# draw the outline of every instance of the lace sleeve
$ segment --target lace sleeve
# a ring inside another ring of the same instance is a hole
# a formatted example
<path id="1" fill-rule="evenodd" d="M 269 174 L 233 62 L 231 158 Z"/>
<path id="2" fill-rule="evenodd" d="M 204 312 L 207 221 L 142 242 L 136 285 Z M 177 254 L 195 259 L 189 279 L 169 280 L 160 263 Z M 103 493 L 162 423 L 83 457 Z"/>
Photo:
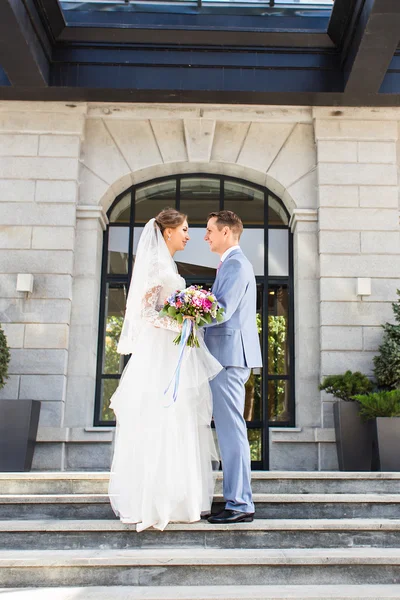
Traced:
<path id="1" fill-rule="evenodd" d="M 157 308 L 157 302 L 162 286 L 155 286 L 148 290 L 142 300 L 142 309 L 141 314 L 143 319 L 156 327 L 158 327 L 171 330 L 175 332 L 179 332 L 180 328 L 177 322 L 169 316 L 160 317 Z"/>

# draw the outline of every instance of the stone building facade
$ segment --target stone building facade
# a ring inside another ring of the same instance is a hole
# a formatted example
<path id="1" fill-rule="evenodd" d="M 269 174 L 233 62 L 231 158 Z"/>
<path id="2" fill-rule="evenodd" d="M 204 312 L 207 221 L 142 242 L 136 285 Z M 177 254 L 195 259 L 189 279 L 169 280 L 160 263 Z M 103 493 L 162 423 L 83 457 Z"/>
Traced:
<path id="1" fill-rule="evenodd" d="M 12 350 L 9 381 L 0 393 L 0 399 L 41 399 L 42 405 L 34 463 L 35 470 L 101 470 L 109 468 L 113 428 L 93 426 L 103 232 L 107 226 L 107 211 L 116 197 L 130 186 L 167 175 L 187 173 L 207 173 L 235 177 L 267 187 L 281 199 L 290 214 L 290 227 L 293 234 L 295 336 L 295 427 L 275 427 L 270 429 L 270 468 L 281 470 L 337 470 L 331 398 L 317 391 L 321 377 L 351 368 L 372 375 L 372 360 L 382 336 L 381 323 L 392 318 L 391 304 L 400 285 L 399 173 L 400 159 L 399 129 L 400 108 L 325 108 L 257 106 L 116 104 L 17 102 L 0 102 L 0 319 Z M 31 273 L 34 277 L 34 292 L 28 296 L 16 290 L 17 273 Z M 357 296 L 357 278 L 371 278 L 371 296 Z"/>

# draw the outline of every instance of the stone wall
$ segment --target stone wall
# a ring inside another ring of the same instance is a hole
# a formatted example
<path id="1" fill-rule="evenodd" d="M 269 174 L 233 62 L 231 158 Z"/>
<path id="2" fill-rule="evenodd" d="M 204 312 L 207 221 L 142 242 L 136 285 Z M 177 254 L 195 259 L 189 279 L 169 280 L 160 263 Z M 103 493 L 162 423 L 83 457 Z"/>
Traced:
<path id="1" fill-rule="evenodd" d="M 321 376 L 344 372 L 348 367 L 372 376 L 373 360 L 382 337 L 381 323 L 393 317 L 391 304 L 396 298 L 396 289 L 400 287 L 400 251 L 398 161 L 396 146 L 398 139 L 399 110 L 350 109 L 335 111 L 328 109 L 315 109 L 314 113 L 318 158 L 319 192 L 319 236 L 321 315 Z M 332 397 L 322 394 L 323 427 L 333 427 Z M 357 278 L 371 278 L 372 293 L 368 296 L 357 296 Z"/>
<path id="2" fill-rule="evenodd" d="M 371 373 L 372 358 L 381 337 L 380 323 L 391 316 L 391 303 L 400 284 L 398 178 L 398 133 L 399 109 L 326 109 L 263 107 L 109 105 L 1 102 L 0 107 L 0 318 L 12 348 L 10 379 L 0 394 L 2 398 L 34 398 L 43 399 L 38 442 L 34 460 L 34 469 L 104 469 L 109 467 L 112 430 L 91 427 L 93 422 L 102 236 L 107 220 L 105 214 L 117 194 L 136 183 L 171 174 L 195 172 L 221 173 L 267 186 L 281 197 L 290 213 L 294 236 L 296 363 L 296 428 L 271 430 L 271 469 L 337 469 L 330 399 L 318 392 L 319 377 L 349 368 Z M 17 273 L 31 273 L 35 276 L 34 292 L 27 298 L 15 290 Z M 356 278 L 372 277 L 372 296 L 356 297 Z"/>
<path id="3" fill-rule="evenodd" d="M 40 429 L 58 429 L 62 427 L 66 388 L 69 347 L 69 331 L 72 301 L 73 261 L 76 232 L 76 210 L 80 148 L 84 124 L 84 108 L 68 108 L 60 104 L 21 103 L 0 103 L 0 317 L 11 347 L 10 378 L 6 387 L 0 393 L 3 398 L 38 399 L 42 401 Z M 60 468 L 63 447 L 58 444 L 45 452 L 47 458 L 42 462 L 42 447 L 39 443 L 34 464 L 49 468 Z M 28 297 L 16 291 L 16 273 L 31 273 L 34 277 L 34 292 Z"/>

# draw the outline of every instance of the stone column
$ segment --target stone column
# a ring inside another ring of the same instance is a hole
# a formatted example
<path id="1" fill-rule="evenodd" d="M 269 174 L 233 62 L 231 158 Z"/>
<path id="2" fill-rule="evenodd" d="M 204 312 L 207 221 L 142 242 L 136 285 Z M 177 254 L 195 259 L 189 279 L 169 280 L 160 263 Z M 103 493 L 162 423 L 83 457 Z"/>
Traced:
<path id="1" fill-rule="evenodd" d="M 318 220 L 317 209 L 295 209 L 291 217 L 290 226 L 294 236 L 295 326 L 295 358 L 296 404 L 296 424 L 300 427 L 320 427 L 320 412 L 318 386 L 320 349 L 319 344 L 319 276 L 318 237 Z"/>
<path id="2" fill-rule="evenodd" d="M 296 409 L 296 425 L 295 429 L 271 428 L 271 469 L 291 469 L 294 464 L 298 470 L 318 470 L 318 449 L 316 441 L 316 430 L 321 427 L 320 404 L 320 397 L 318 389 L 319 375 L 319 292 L 318 280 L 319 276 L 317 210 L 309 208 L 296 208 L 292 213 L 290 225 L 294 238 L 294 280 L 295 332 L 295 387 Z"/>
<path id="3" fill-rule="evenodd" d="M 347 369 L 358 370 L 369 376 L 373 375 L 373 360 L 382 336 L 381 323 L 392 319 L 391 302 L 396 299 L 396 290 L 399 286 L 400 262 L 398 196 L 398 178 L 396 164 L 396 143 L 398 132 L 394 109 L 344 109 L 338 111 L 318 107 L 314 112 L 318 159 L 319 191 L 319 235 L 321 314 L 321 376 L 344 373 Z M 324 427 L 333 427 L 332 397 L 322 393 L 322 417 Z M 373 293 L 369 296 L 357 296 L 357 278 L 371 278 Z M 332 463 L 333 451 L 330 460 L 322 461 L 322 468 Z"/>
<path id="4" fill-rule="evenodd" d="M 90 459 L 91 453 L 82 453 L 78 439 L 83 442 L 91 435 L 85 435 L 85 430 L 93 426 L 98 331 L 103 233 L 107 224 L 107 218 L 101 206 L 77 205 L 76 232 L 72 294 L 73 299 L 71 316 L 70 339 L 70 358 L 68 362 L 68 379 L 63 427 L 73 433 L 77 443 L 67 445 L 64 468 L 71 470 L 85 468 L 85 461 Z M 95 465 L 86 465 L 86 468 L 95 468 Z"/>
<path id="5" fill-rule="evenodd" d="M 101 273 L 103 233 L 108 222 L 107 217 L 101 206 L 85 205 L 78 205 L 74 265 L 74 273 L 72 294 L 73 298 L 70 333 L 70 359 L 68 365 L 68 378 L 64 419 L 63 426 L 72 433 L 71 444 L 66 445 L 65 469 L 72 470 L 104 468 L 108 463 L 110 451 L 109 435 L 105 437 L 106 444 L 96 444 L 88 446 L 87 442 L 101 442 L 101 436 L 91 435 L 94 413 L 95 388 Z"/>

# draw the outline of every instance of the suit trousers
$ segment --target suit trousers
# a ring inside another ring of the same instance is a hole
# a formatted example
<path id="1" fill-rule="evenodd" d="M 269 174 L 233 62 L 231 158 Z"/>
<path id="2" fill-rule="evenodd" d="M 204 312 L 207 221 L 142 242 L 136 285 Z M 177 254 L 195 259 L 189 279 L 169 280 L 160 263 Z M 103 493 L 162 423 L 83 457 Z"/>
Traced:
<path id="1" fill-rule="evenodd" d="M 226 503 L 226 509 L 236 510 L 247 513 L 254 513 L 251 485 L 251 469 L 250 450 L 247 435 L 246 423 L 243 416 L 245 400 L 245 385 L 250 375 L 250 369 L 238 367 L 226 367 L 210 382 L 213 396 L 213 414 L 222 461 L 223 475 L 223 492 Z"/>

